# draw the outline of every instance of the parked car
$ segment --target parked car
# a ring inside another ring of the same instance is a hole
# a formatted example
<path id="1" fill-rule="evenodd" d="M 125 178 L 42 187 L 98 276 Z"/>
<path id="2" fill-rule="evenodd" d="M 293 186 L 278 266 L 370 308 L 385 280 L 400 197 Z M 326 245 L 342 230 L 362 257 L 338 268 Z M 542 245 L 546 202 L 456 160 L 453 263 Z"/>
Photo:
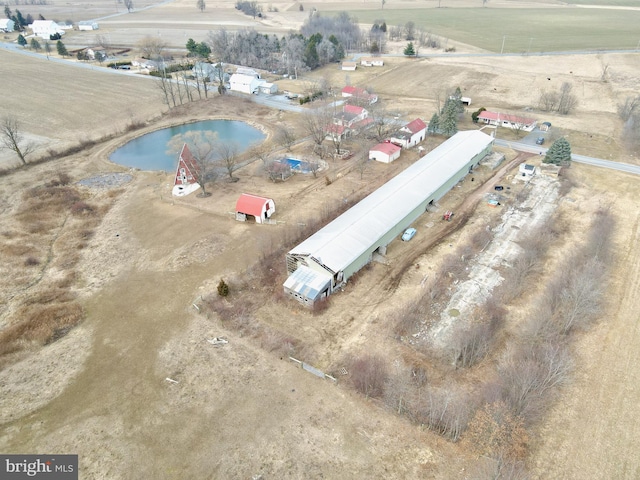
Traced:
<path id="1" fill-rule="evenodd" d="M 536 141 L 536 144 L 539 145 L 543 145 L 545 141 L 545 138 L 543 137 L 538 137 Z"/>
<path id="2" fill-rule="evenodd" d="M 417 231 L 415 228 L 409 228 L 407 229 L 406 229 L 402 236 L 402 240 L 405 241 L 410 241 L 415 235 Z"/>

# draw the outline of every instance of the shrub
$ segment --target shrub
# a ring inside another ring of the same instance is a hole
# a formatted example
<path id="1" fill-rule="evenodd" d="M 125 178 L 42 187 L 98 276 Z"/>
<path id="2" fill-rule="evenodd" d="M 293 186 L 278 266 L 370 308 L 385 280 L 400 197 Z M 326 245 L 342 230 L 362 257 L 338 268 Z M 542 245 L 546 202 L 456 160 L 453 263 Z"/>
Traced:
<path id="1" fill-rule="evenodd" d="M 229 288 L 226 282 L 222 279 L 220 279 L 217 288 L 218 295 L 222 297 L 227 297 L 229 293 Z"/>
<path id="2" fill-rule="evenodd" d="M 37 258 L 30 256 L 26 258 L 24 264 L 26 266 L 35 266 L 40 264 L 40 262 Z"/>
<path id="3" fill-rule="evenodd" d="M 374 354 L 368 354 L 352 359 L 348 363 L 348 369 L 352 386 L 359 392 L 367 397 L 380 397 L 384 392 L 385 385 L 388 379 L 388 373 L 387 366 L 382 357 Z"/>

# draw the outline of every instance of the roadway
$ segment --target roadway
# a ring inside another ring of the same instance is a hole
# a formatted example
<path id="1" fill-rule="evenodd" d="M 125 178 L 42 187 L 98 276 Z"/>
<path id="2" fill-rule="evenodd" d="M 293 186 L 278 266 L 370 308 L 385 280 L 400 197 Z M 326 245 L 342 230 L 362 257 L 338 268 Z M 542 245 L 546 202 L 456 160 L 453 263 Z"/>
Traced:
<path id="1" fill-rule="evenodd" d="M 640 166 L 591 157 L 576 154 L 572 154 L 572 162 L 579 163 L 597 167 L 610 169 L 633 174 L 640 175 Z M 506 140 L 496 138 L 494 143 L 498 146 L 506 147 L 518 151 L 543 155 L 547 153 L 547 148 L 544 148 L 538 145 L 534 145 Z"/>

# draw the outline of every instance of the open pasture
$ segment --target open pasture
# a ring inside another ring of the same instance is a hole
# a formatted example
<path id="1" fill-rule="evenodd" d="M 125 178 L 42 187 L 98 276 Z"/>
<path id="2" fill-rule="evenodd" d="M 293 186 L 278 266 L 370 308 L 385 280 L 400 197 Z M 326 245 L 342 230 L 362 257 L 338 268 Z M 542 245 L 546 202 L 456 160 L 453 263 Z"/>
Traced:
<path id="1" fill-rule="evenodd" d="M 620 49 L 637 49 L 640 41 L 640 11 L 598 9 L 543 8 L 503 9 L 494 8 L 444 9 L 348 10 L 360 23 L 369 24 L 383 20 L 389 25 L 403 25 L 411 20 L 416 26 L 441 37 L 477 47 L 492 52 L 514 53 Z M 328 16 L 338 15 L 337 11 L 321 12 Z"/>

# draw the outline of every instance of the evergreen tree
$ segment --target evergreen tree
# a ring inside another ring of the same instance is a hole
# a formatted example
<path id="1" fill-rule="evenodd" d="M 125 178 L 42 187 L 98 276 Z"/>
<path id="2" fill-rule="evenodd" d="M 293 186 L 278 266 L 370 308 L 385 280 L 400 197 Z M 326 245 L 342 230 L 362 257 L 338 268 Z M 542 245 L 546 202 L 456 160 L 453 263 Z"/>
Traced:
<path id="1" fill-rule="evenodd" d="M 32 38 L 30 42 L 30 48 L 34 50 L 38 51 L 41 49 L 41 45 L 40 44 L 36 38 Z"/>
<path id="2" fill-rule="evenodd" d="M 383 22 L 380 27 L 380 30 L 385 33 L 387 32 L 387 27 L 386 22 Z"/>
<path id="3" fill-rule="evenodd" d="M 439 132 L 439 127 L 440 119 L 438 113 L 434 113 L 428 125 L 427 129 L 428 133 L 435 134 Z"/>
<path id="4" fill-rule="evenodd" d="M 412 42 L 409 42 L 403 52 L 404 55 L 407 56 L 415 56 L 415 51 L 414 46 Z"/>
<path id="5" fill-rule="evenodd" d="M 571 160 L 571 148 L 569 142 L 563 137 L 555 141 L 552 145 L 548 150 L 543 161 L 545 163 L 549 163 L 557 165 L 568 165 Z"/>
<path id="6" fill-rule="evenodd" d="M 27 45 L 28 42 L 22 34 L 19 34 L 17 41 L 18 44 L 23 47 Z"/>
<path id="7" fill-rule="evenodd" d="M 189 38 L 186 44 L 186 49 L 188 50 L 189 54 L 195 54 L 196 49 L 197 47 L 197 43 L 191 38 Z"/>
<path id="8" fill-rule="evenodd" d="M 12 17 L 12 13 L 10 8 L 8 4 L 5 4 L 4 12 L 7 19 L 11 19 Z"/>
<path id="9" fill-rule="evenodd" d="M 26 27 L 28 25 L 25 19 L 22 14 L 19 10 L 16 10 L 15 16 L 16 18 L 16 24 L 20 26 L 22 29 L 22 27 Z"/>
<path id="10" fill-rule="evenodd" d="M 59 56 L 65 57 L 69 56 L 69 54 L 66 47 L 61 40 L 58 40 L 56 44 L 57 52 Z"/>
<path id="11" fill-rule="evenodd" d="M 206 58 L 211 54 L 211 49 L 205 42 L 201 42 L 196 45 L 195 52 L 195 54 L 201 57 Z"/>
<path id="12" fill-rule="evenodd" d="M 440 116 L 439 125 L 441 133 L 449 137 L 453 136 L 458 131 L 457 124 L 459 114 L 458 107 L 459 102 L 449 97 L 445 102 Z"/>

